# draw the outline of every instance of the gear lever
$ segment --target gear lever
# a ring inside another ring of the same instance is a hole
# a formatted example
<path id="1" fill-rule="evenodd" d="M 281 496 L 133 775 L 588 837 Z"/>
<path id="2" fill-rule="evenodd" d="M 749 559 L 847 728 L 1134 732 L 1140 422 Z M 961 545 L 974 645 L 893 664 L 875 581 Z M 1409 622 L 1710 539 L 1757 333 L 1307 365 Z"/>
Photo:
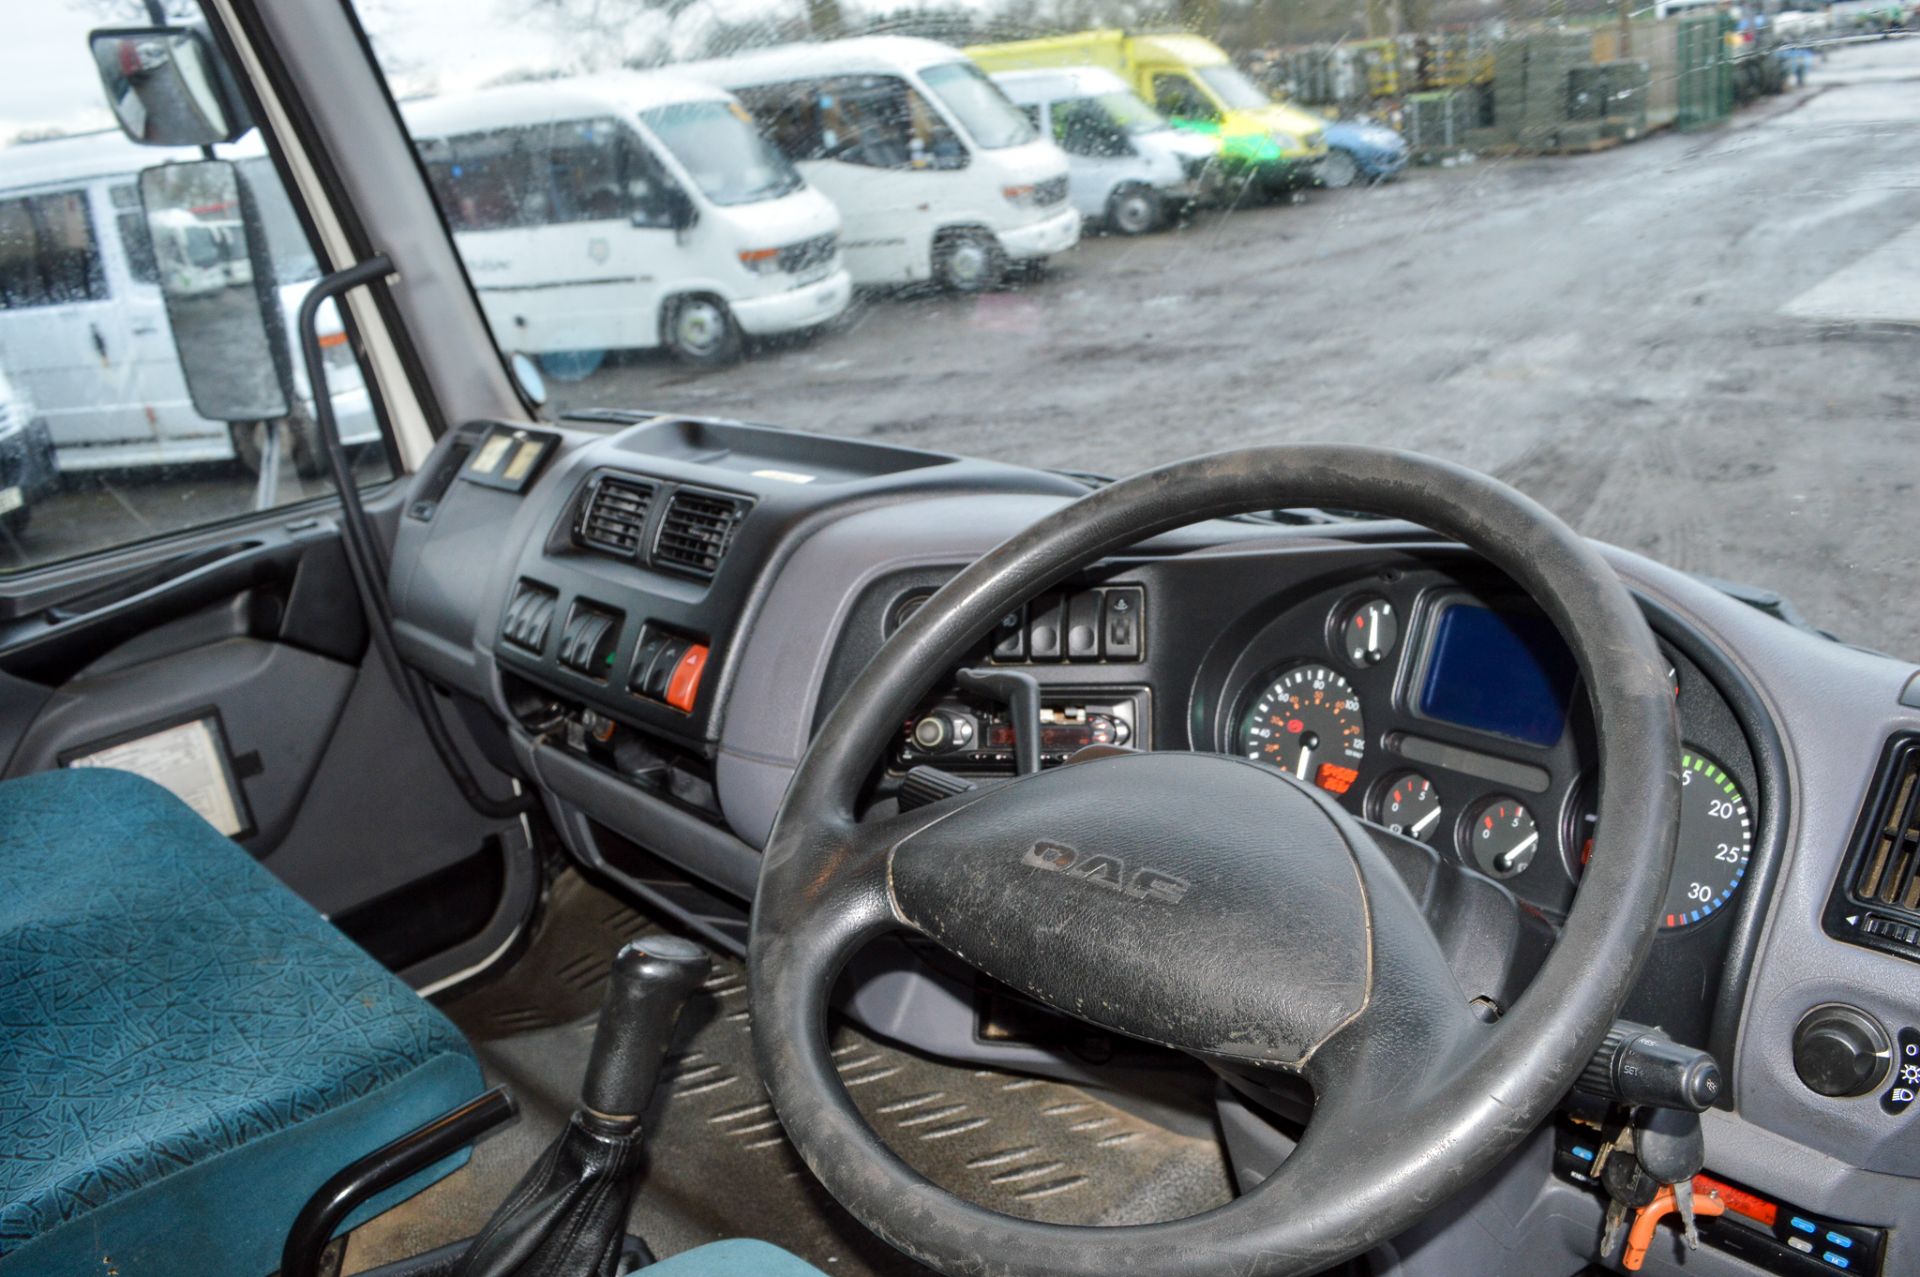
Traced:
<path id="1" fill-rule="evenodd" d="M 676 936 L 649 936 L 628 943 L 615 958 L 577 1109 L 562 1133 L 534 1165 L 468 1249 L 455 1272 L 461 1277 L 616 1277 L 626 1243 L 625 1226 L 643 1159 L 642 1119 L 650 1103 L 681 1011 L 711 968 L 711 957 L 696 944 Z"/>

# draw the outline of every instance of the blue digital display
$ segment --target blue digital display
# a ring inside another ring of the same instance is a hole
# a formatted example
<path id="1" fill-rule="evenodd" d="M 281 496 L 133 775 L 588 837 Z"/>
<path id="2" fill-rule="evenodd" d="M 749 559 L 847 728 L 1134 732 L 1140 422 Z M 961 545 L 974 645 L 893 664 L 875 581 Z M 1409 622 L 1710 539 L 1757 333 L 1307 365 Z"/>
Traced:
<path id="1" fill-rule="evenodd" d="M 1446 606 L 1437 619 L 1419 704 L 1420 712 L 1433 719 L 1542 746 L 1554 746 L 1564 731 L 1567 706 L 1577 678 L 1577 664 L 1555 629 L 1543 616 L 1502 612 L 1459 603 Z"/>

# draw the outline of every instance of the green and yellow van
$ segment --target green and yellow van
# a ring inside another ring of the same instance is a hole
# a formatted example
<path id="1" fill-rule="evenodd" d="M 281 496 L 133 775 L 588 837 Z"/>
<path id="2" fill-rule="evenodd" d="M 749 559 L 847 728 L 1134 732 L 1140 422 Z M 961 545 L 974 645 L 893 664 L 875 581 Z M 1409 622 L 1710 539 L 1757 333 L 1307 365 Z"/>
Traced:
<path id="1" fill-rule="evenodd" d="M 1115 71 L 1177 127 L 1217 137 L 1226 166 L 1248 173 L 1265 188 L 1284 189 L 1306 185 L 1326 152 L 1323 118 L 1276 101 L 1231 63 L 1227 54 L 1209 39 L 1185 33 L 1135 35 L 1114 28 L 967 48 L 967 53 L 988 72 L 1031 68 L 1097 66 Z"/>

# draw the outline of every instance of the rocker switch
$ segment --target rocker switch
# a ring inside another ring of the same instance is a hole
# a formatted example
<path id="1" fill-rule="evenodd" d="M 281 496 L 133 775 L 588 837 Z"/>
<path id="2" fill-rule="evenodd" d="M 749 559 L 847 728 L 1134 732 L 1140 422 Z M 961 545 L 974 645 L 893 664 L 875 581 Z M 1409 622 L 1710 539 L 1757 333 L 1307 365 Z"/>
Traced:
<path id="1" fill-rule="evenodd" d="M 1111 661 L 1137 661 L 1141 658 L 1144 617 L 1144 591 L 1138 587 L 1108 588 L 1104 593 L 1104 645 L 1106 658 Z"/>

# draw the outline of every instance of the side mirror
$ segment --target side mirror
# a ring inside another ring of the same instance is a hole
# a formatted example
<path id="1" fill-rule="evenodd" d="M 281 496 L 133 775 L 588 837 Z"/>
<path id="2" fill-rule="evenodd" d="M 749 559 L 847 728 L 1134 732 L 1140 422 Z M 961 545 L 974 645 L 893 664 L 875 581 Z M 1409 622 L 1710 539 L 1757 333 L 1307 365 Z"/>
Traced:
<path id="1" fill-rule="evenodd" d="M 234 141 L 252 127 L 226 75 L 222 61 L 203 33 L 183 26 L 96 30 L 88 38 L 106 97 L 127 137 L 138 144 L 160 146 L 205 146 Z"/>
<path id="2" fill-rule="evenodd" d="M 510 371 L 523 394 L 536 407 L 545 406 L 548 396 L 545 381 L 534 359 L 522 352 L 515 352 L 509 360 Z"/>
<path id="3" fill-rule="evenodd" d="M 676 184 L 668 184 L 662 192 L 662 204 L 665 210 L 671 227 L 676 230 L 684 230 L 690 227 L 697 221 L 698 213 L 693 201 L 686 191 Z"/>
<path id="4" fill-rule="evenodd" d="M 232 423 L 271 420 L 288 416 L 294 399 L 285 317 L 255 206 L 237 167 L 229 161 L 206 160 L 149 167 L 140 174 L 139 186 L 169 323 L 194 410 L 207 419 Z"/>

